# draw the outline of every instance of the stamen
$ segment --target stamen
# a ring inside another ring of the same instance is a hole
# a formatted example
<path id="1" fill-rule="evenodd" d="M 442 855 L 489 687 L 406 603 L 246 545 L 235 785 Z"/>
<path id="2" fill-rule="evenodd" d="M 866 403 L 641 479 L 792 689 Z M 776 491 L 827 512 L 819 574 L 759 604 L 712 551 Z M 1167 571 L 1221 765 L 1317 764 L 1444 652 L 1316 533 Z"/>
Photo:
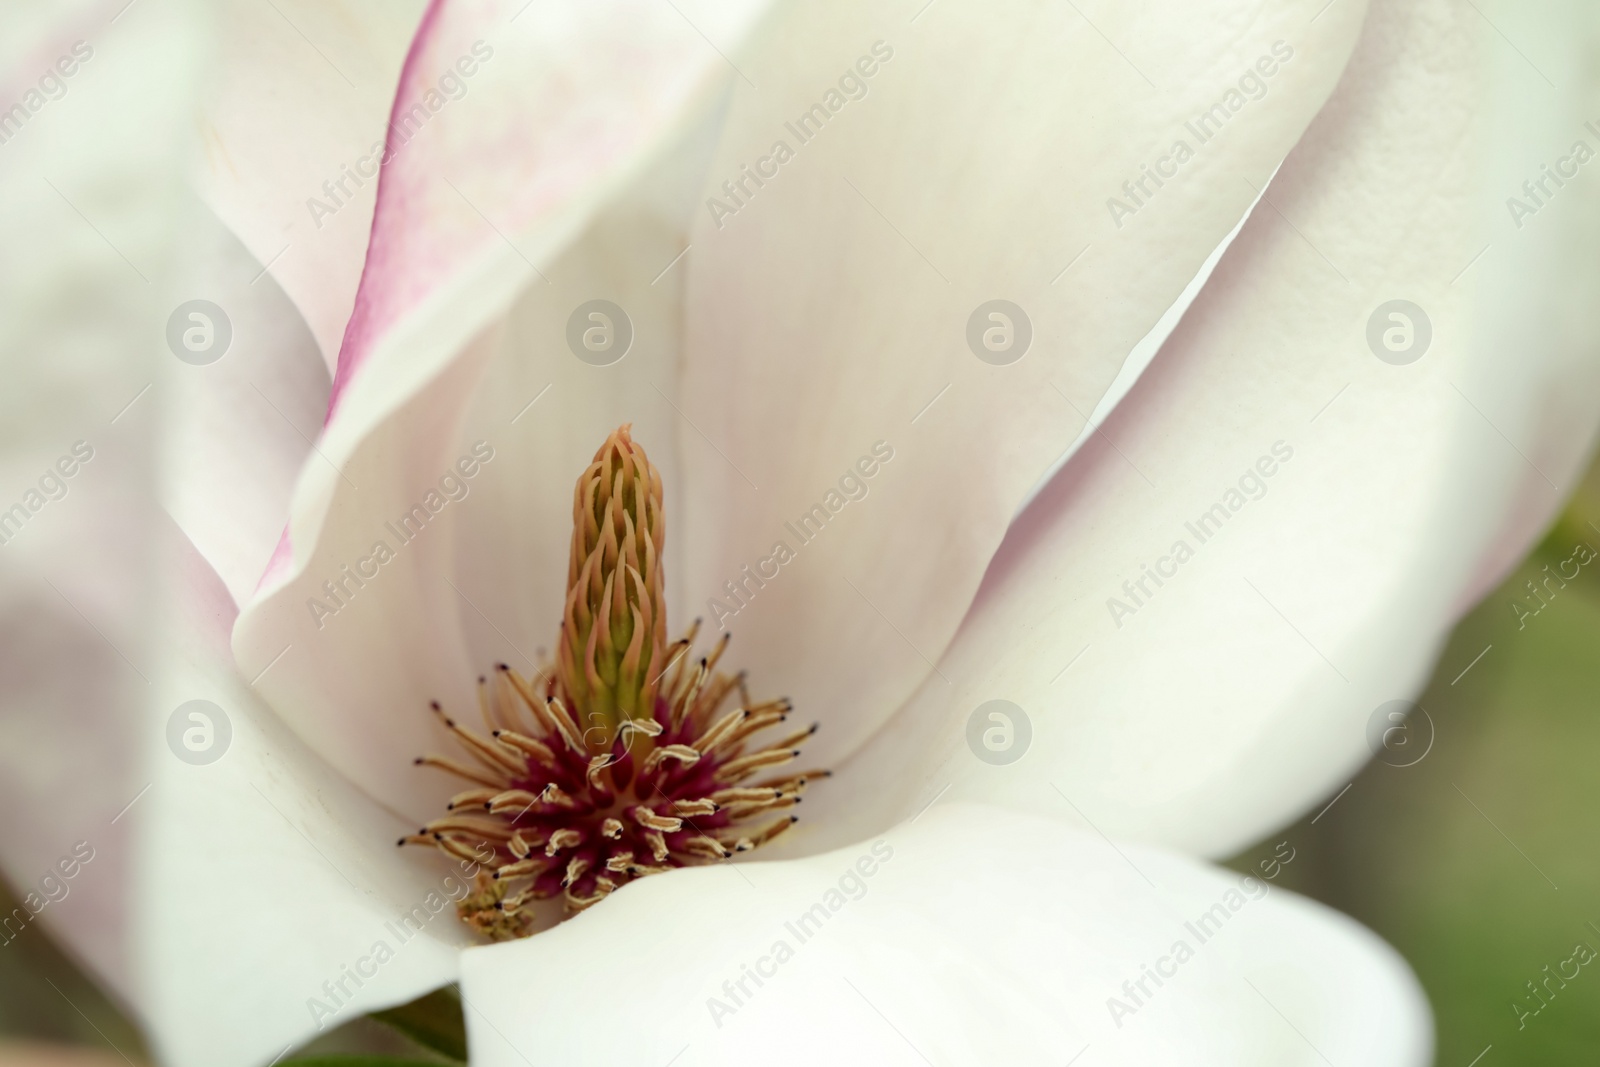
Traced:
<path id="1" fill-rule="evenodd" d="M 661 724 L 653 719 L 640 718 L 624 720 L 619 729 L 619 739 L 626 745 L 631 733 L 638 733 L 650 738 L 658 736 L 663 732 L 664 728 Z"/>
<path id="2" fill-rule="evenodd" d="M 433 842 L 435 846 L 457 858 L 475 864 L 481 860 L 478 852 L 448 835 L 432 834 Z"/>
<path id="3" fill-rule="evenodd" d="M 504 866 L 495 871 L 492 877 L 496 879 L 511 879 L 537 873 L 545 868 L 547 864 L 543 858 L 528 858 Z"/>
<path id="4" fill-rule="evenodd" d="M 664 833 L 674 833 L 682 828 L 683 820 L 678 818 L 660 816 L 647 806 L 641 805 L 633 809 L 632 815 L 636 822 L 652 830 L 660 831 Z"/>
<path id="5" fill-rule="evenodd" d="M 563 880 L 563 887 L 570 886 L 590 867 L 590 861 L 583 857 L 573 857 L 568 865 Z"/>
<path id="6" fill-rule="evenodd" d="M 710 794 L 708 798 L 717 803 L 726 805 L 736 803 L 770 799 L 782 794 L 779 789 L 769 786 L 763 787 L 747 787 L 727 788 L 719 790 Z"/>
<path id="7" fill-rule="evenodd" d="M 612 755 L 608 753 L 601 755 L 595 756 L 590 759 L 586 773 L 586 779 L 591 790 L 598 794 L 610 796 L 612 792 L 600 779 L 600 774 L 615 761 Z"/>
<path id="8" fill-rule="evenodd" d="M 704 835 L 698 835 L 687 840 L 683 847 L 687 851 L 702 855 L 710 859 L 725 859 L 732 853 L 722 843 L 711 837 Z"/>
<path id="9" fill-rule="evenodd" d="M 686 766 L 692 766 L 700 759 L 701 753 L 694 748 L 684 744 L 675 744 L 656 748 L 654 752 L 646 759 L 643 768 L 646 774 L 652 773 L 667 759 L 677 760 Z"/>
<path id="10" fill-rule="evenodd" d="M 545 849 L 545 856 L 554 856 L 557 852 L 567 849 L 574 848 L 581 844 L 584 838 L 582 831 L 568 827 L 564 827 L 553 832 Z"/>
<path id="11" fill-rule="evenodd" d="M 414 765 L 438 767 L 466 780 L 477 782 L 485 786 L 502 788 L 508 783 L 502 778 L 493 777 L 487 773 L 467 766 L 457 761 L 433 755 L 425 755 L 414 760 Z"/>
<path id="12" fill-rule="evenodd" d="M 754 770 L 765 767 L 781 765 L 798 756 L 800 750 L 791 749 L 771 749 L 732 760 L 723 765 L 717 773 L 716 778 L 723 781 L 734 780 Z"/>
<path id="13" fill-rule="evenodd" d="M 461 792 L 452 797 L 446 806 L 447 810 L 452 810 L 465 807 L 477 807 L 481 806 L 501 790 L 494 788 L 482 788 Z"/>
<path id="14" fill-rule="evenodd" d="M 501 745 L 532 757 L 548 767 L 554 768 L 558 765 L 554 751 L 542 741 L 509 729 L 502 729 L 494 731 L 494 737 Z"/>
<path id="15" fill-rule="evenodd" d="M 688 817 L 715 815 L 720 810 L 718 804 L 708 798 L 703 798 L 694 800 L 674 800 L 672 811 L 675 815 Z"/>
<path id="16" fill-rule="evenodd" d="M 707 678 L 708 664 L 706 659 L 702 658 L 695 669 L 689 685 L 680 695 L 673 711 L 672 726 L 674 730 L 681 729 L 691 708 Z"/>
<path id="17" fill-rule="evenodd" d="M 728 735 L 751 714 L 747 709 L 736 708 L 718 719 L 715 724 L 699 736 L 692 744 L 694 748 L 702 752 L 709 752 L 715 749 L 724 737 Z"/>
<path id="18" fill-rule="evenodd" d="M 570 750 L 579 754 L 587 755 L 587 751 L 582 742 L 580 732 L 559 697 L 551 697 L 545 704 L 545 711 Z"/>
<path id="19" fill-rule="evenodd" d="M 448 833 L 453 832 L 472 834 L 485 839 L 500 842 L 508 842 L 513 832 L 502 821 L 467 817 L 451 817 L 431 821 L 422 828 L 426 832 Z"/>
<path id="20" fill-rule="evenodd" d="M 493 814 L 501 814 L 508 811 L 524 812 L 542 801 L 542 796 L 525 790 L 513 789 L 498 794 L 485 803 L 485 808 Z"/>

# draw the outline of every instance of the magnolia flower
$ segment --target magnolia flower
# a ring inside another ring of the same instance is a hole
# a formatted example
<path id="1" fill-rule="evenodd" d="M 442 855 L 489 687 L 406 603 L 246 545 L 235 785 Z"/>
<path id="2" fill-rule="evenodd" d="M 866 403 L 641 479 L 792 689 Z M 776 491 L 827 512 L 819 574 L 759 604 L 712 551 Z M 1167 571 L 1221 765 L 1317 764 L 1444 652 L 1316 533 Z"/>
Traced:
<path id="1" fill-rule="evenodd" d="M 1425 1001 L 1394 953 L 1342 918 L 1270 886 L 1275 867 L 1241 878 L 1206 866 L 1322 802 L 1365 760 L 1371 711 L 1418 688 L 1451 622 L 1522 553 L 1580 467 L 1597 419 L 1589 320 L 1595 199 L 1571 178 L 1585 130 L 1593 15 L 1557 0 L 1485 17 L 1451 1 L 1114 5 L 454 3 L 333 7 L 278 0 L 225 7 L 207 32 L 176 2 L 82 9 L 78 23 L 8 12 L 7 85 L 28 86 L 81 38 L 94 54 L 5 141 L 6 350 L 23 382 L 7 464 L 23 512 L 6 527 L 8 668 L 7 800 L 30 815 L 0 837 L 8 877 L 26 887 L 80 839 L 104 843 L 62 899 L 27 905 L 136 1009 L 166 1063 L 265 1064 L 324 1029 L 458 979 L 476 1063 L 777 1062 L 1422 1063 L 1431 1045 Z M 453 743 L 431 700 L 459 715 L 497 662 L 530 677 L 561 655 L 573 481 L 622 423 L 661 471 L 665 623 L 734 634 L 724 657 L 819 728 L 806 757 L 834 774 L 805 793 L 804 818 L 754 857 L 641 877 L 552 929 L 492 946 L 452 913 L 483 864 L 395 846 L 458 791 L 415 758 Z M 54 463 L 81 439 L 94 449 L 70 480 Z M 176 196 L 190 163 L 203 204 Z"/>

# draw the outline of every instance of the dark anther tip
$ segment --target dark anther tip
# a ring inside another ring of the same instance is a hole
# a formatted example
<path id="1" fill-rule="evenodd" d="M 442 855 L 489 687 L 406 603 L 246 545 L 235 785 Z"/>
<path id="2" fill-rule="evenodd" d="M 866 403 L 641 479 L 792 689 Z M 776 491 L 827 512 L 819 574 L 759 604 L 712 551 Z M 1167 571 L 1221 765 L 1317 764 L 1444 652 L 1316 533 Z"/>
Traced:
<path id="1" fill-rule="evenodd" d="M 502 902 L 496 902 L 494 905 L 495 910 L 499 911 L 503 911 L 504 907 Z"/>
<path id="2" fill-rule="evenodd" d="M 820 728 L 820 722 L 814 722 L 810 727 L 808 731 L 809 734 L 816 734 Z"/>
<path id="3" fill-rule="evenodd" d="M 504 672 L 509 671 L 509 665 L 503 662 L 498 662 L 495 666 L 498 671 Z"/>
<path id="4" fill-rule="evenodd" d="M 480 674 L 477 679 L 478 683 L 482 684 L 486 682 L 486 676 Z"/>
<path id="5" fill-rule="evenodd" d="M 440 710 L 442 705 L 436 700 L 432 700 L 430 703 L 430 707 L 434 710 Z"/>
<path id="6" fill-rule="evenodd" d="M 798 815 L 791 815 L 790 820 L 791 824 L 796 823 L 800 820 Z"/>
<path id="7" fill-rule="evenodd" d="M 403 837 L 397 840 L 397 846 L 404 846 L 405 842 L 405 838 Z"/>
<path id="8" fill-rule="evenodd" d="M 414 765 L 421 765 L 424 763 L 424 759 L 422 757 L 418 757 L 413 760 Z"/>
<path id="9" fill-rule="evenodd" d="M 499 738 L 503 732 L 502 730 L 498 728 L 492 731 L 492 737 Z"/>

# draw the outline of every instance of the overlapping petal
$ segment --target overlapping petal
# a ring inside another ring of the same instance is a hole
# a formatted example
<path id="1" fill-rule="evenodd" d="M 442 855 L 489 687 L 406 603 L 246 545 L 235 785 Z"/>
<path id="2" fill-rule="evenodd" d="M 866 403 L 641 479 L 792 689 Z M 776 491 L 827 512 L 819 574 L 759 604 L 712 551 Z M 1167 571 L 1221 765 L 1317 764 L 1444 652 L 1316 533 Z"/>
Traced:
<path id="1" fill-rule="evenodd" d="M 690 257 L 684 440 L 692 554 L 679 580 L 695 610 L 736 633 L 744 664 L 824 721 L 817 755 L 833 759 L 860 744 L 923 679 L 953 633 L 997 545 L 1028 490 L 1075 439 L 1128 356 L 1228 234 L 1331 90 L 1360 27 L 1364 4 L 1337 5 L 1315 21 L 1302 9 L 1222 1 L 1197 4 L 956 6 L 812 4 L 790 7 L 750 58 L 759 87 L 740 85 L 706 185 L 717 206 L 699 213 Z M 993 323 L 980 308 L 997 299 L 1021 308 L 1013 345 L 1033 334 L 1021 361 L 992 366 L 972 346 Z M 794 160 L 774 165 L 775 139 L 794 141 Z"/>
<path id="2" fill-rule="evenodd" d="M 1599 29 L 1591 15 L 1563 3 L 1540 4 L 1505 26 L 1562 88 L 1555 92 L 1475 12 L 1447 3 L 1404 3 L 1377 2 L 1344 83 L 1293 154 L 1179 330 L 1115 415 L 1013 527 L 955 644 L 895 724 L 841 771 L 898 790 L 900 807 L 817 795 L 813 821 L 848 841 L 943 790 L 1089 822 L 1113 837 L 1143 838 L 1209 855 L 1227 854 L 1331 794 L 1374 752 L 1368 724 L 1384 703 L 1413 696 L 1461 608 L 1526 550 L 1581 470 L 1600 416 L 1592 343 L 1600 199 L 1574 183 L 1518 228 L 1505 201 L 1542 162 L 1582 137 L 1595 78 L 1585 59 Z M 986 768 L 967 752 L 968 720 L 994 698 L 1018 704 L 1032 720 L 1031 749 L 1014 766 Z M 1417 336 L 1431 323 L 1431 341 L 1405 366 L 1384 361 L 1368 339 L 1369 322 L 1396 327 L 1379 309 L 1400 298 Z M 1431 62 L 1412 62 L 1426 40 Z"/>
<path id="3" fill-rule="evenodd" d="M 162 496 L 165 507 L 208 563 L 222 576 L 236 604 L 252 596 L 282 536 L 292 490 L 307 458 L 316 458 L 314 442 L 320 432 L 331 380 L 304 320 L 272 276 L 204 204 L 193 203 L 182 226 L 186 235 L 173 283 L 180 302 L 208 300 L 226 321 L 227 347 L 220 357 L 199 366 L 173 359 L 163 362 L 158 382 L 167 403 L 167 422 L 162 438 Z"/>
<path id="4" fill-rule="evenodd" d="M 162 1061 L 181 1067 L 236 1067 L 271 1062 L 299 1044 L 370 1011 L 402 1003 L 455 978 L 459 951 L 472 937 L 456 920 L 453 901 L 466 894 L 473 870 L 401 856 L 394 842 L 415 827 L 373 802 L 305 746 L 234 671 L 227 641 L 236 610 L 220 579 L 170 524 L 162 532 L 164 585 L 170 594 L 162 631 L 164 655 L 141 731 L 148 781 L 137 811 L 141 824 L 132 946 L 137 963 L 137 1004 Z"/>
<path id="5" fill-rule="evenodd" d="M 874 839 L 804 860 L 692 871 L 629 885 L 597 909 L 531 940 L 471 950 L 463 955 L 462 988 L 474 1062 L 494 1067 L 541 1060 L 608 1065 L 673 1062 L 682 1064 L 949 1063 L 996 1065 L 1081 1061 L 1107 1065 L 1318 1064 L 1422 1065 L 1430 1061 L 1432 1037 L 1421 989 L 1393 951 L 1347 919 L 1256 879 L 1227 874 L 1163 852 L 1135 847 L 1119 852 L 1098 837 L 1046 820 L 979 805 L 943 805 Z"/>
<path id="6" fill-rule="evenodd" d="M 218 51 L 212 81 L 203 99 L 202 126 L 204 153 L 199 179 L 202 195 L 299 309 L 332 374 L 365 262 L 390 112 L 406 54 L 426 7 L 426 0 L 274 0 L 270 3 L 231 0 L 216 7 Z"/>

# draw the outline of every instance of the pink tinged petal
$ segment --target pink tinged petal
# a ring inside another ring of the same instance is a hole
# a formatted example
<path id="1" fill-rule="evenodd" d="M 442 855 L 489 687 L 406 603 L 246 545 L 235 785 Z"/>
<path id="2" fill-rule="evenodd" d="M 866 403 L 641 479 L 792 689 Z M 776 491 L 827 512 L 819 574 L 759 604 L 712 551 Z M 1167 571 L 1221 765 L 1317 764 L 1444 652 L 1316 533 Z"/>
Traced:
<path id="1" fill-rule="evenodd" d="M 164 498 L 167 510 L 227 585 L 237 604 L 251 596 L 284 536 L 289 499 L 303 463 L 316 459 L 312 444 L 320 432 L 329 390 L 329 375 L 303 319 L 273 278 L 205 206 L 196 204 L 184 225 L 186 236 L 176 289 L 185 298 L 210 299 L 227 318 L 232 336 L 226 354 L 211 364 L 196 367 L 173 359 L 164 362 L 162 384 L 167 396 L 166 415 Z"/>
<path id="2" fill-rule="evenodd" d="M 1328 1062 L 1404 1067 L 1428 1063 L 1433 1043 L 1428 1008 L 1416 980 L 1393 950 L 1345 917 L 1265 883 L 1143 847 L 1113 848 L 1100 838 L 1045 819 L 982 806 L 951 804 L 869 840 L 804 860 L 694 870 L 641 880 L 569 923 L 527 941 L 469 950 L 462 958 L 462 989 L 475 1064 L 509 1067 L 526 1059 L 607 1064 L 676 1062 L 694 1067 L 741 1063 L 1065 1063 L 1077 1055 L 1094 1064 L 1319 1065 Z M 595 1025 L 597 1004 L 625 1007 L 628 1025 Z M 1145 977 L 1145 967 L 1170 972 L 1160 986 Z M 1113 1013 L 1113 997 L 1130 1010 Z"/>
<path id="3" fill-rule="evenodd" d="M 703 7 L 691 18 L 672 6 L 615 2 L 528 5 L 524 0 L 433 0 L 407 57 L 389 121 L 385 167 L 361 286 L 342 344 L 332 403 L 337 407 L 352 376 L 366 364 L 383 335 L 474 258 L 550 224 L 594 198 L 616 172 L 681 116 L 686 105 L 728 75 L 713 40 L 736 41 L 765 3 L 757 0 Z"/>
<path id="4" fill-rule="evenodd" d="M 823 720 L 818 758 L 835 759 L 862 743 L 926 676 L 949 641 L 1013 515 L 1040 478 L 1070 447 L 1128 359 L 1234 227 L 1332 89 L 1353 44 L 1365 6 L 1337 4 L 1312 23 L 1303 11 L 1218 0 L 1202 4 L 930 7 L 908 26 L 902 13 L 844 4 L 795 5 L 750 59 L 760 91 L 739 84 L 696 228 L 689 265 L 688 368 L 680 432 L 689 478 L 688 568 L 680 585 L 692 608 L 735 632 L 743 666 Z M 1031 322 L 1033 343 L 1018 363 L 998 367 L 980 360 L 965 336 L 976 308 L 995 298 L 1019 304 Z M 1184 124 L 1223 99 L 1261 58 L 1274 72 L 1267 89 L 1203 144 Z M 1121 189 L 1181 139 L 1196 153 L 1172 179 L 1139 195 Z M 773 171 L 774 138 L 786 140 L 795 155 L 758 188 L 740 167 Z M 832 91 L 841 107 L 808 133 L 795 125 L 814 103 L 827 112 Z M 855 101 L 838 94 L 849 71 L 868 91 Z M 1107 198 L 1143 205 L 1113 219 Z"/>
<path id="5" fill-rule="evenodd" d="M 261 693 L 316 750 L 373 795 L 420 818 L 452 789 L 442 776 L 412 767 L 413 757 L 444 744 L 425 708 L 430 697 L 456 709 L 472 707 L 474 677 L 502 659 L 533 675 L 554 638 L 564 582 L 573 480 L 608 432 L 631 420 L 665 474 L 669 510 L 679 507 L 673 405 L 680 365 L 681 273 L 663 271 L 678 256 L 715 125 L 704 91 L 726 75 L 724 60 L 678 16 L 678 25 L 626 24 L 697 72 L 694 79 L 667 63 L 662 92 L 678 91 L 681 116 L 658 115 L 607 154 L 582 156 L 597 168 L 586 186 L 536 219 L 515 223 L 470 189 L 515 158 L 467 159 L 447 177 L 497 221 L 473 223 L 491 242 L 382 340 L 348 384 L 295 492 L 288 540 L 275 558 L 272 579 L 241 613 L 234 650 L 250 676 L 294 646 L 260 682 Z M 516 128 L 531 153 L 567 142 L 595 115 L 629 100 L 606 94 L 637 88 L 632 78 L 590 84 L 580 60 L 547 53 L 571 34 L 523 31 L 520 19 L 476 73 L 471 93 L 429 121 L 418 138 L 468 136 L 473 106 Z M 599 294 L 625 305 L 635 327 L 634 347 L 620 363 L 602 368 L 582 362 L 568 350 L 564 332 L 574 308 Z M 565 70 L 589 95 L 560 94 L 575 114 L 551 113 L 541 71 Z M 450 167 L 448 155 L 406 149 L 391 168 Z M 613 48 L 584 13 L 568 20 L 599 53 Z M 713 39 L 731 48 L 706 15 L 686 8 Z M 536 4 L 522 19 L 556 17 Z M 681 552 L 681 540 L 669 536 L 669 555 Z M 434 32 L 450 28 L 448 8 Z"/>
<path id="6" fill-rule="evenodd" d="M 402 62 L 425 6 L 422 0 L 350 0 L 334 4 L 304 0 L 231 0 L 219 7 L 221 53 L 216 59 L 213 82 L 201 103 L 205 153 L 199 179 L 203 197 L 289 296 L 309 326 L 331 375 L 361 276 L 372 221 L 387 120 Z"/>
<path id="7" fill-rule="evenodd" d="M 206 43 L 190 4 L 136 7 L 111 24 L 116 5 L 8 6 L 0 12 L 0 83 L 37 88 L 41 76 L 71 66 L 66 97 L 41 103 L 19 127 L 10 113 L 0 169 L 0 358 L 7 376 L 0 409 L 6 435 L 0 453 L 0 556 L 0 676 L 5 678 L 7 709 L 0 717 L 0 801 L 11 815 L 0 838 L 0 866 L 33 917 L 25 925 L 7 915 L 4 938 L 56 936 L 120 997 L 135 995 L 128 941 L 132 816 L 122 812 L 143 784 L 129 760 L 155 659 L 147 626 L 153 589 L 148 554 L 155 508 L 153 345 L 170 312 L 168 267 L 181 187 L 180 161 L 189 154 L 187 112 Z"/>
<path id="8" fill-rule="evenodd" d="M 227 643 L 234 609 L 223 583 L 173 530 L 164 578 L 172 599 L 162 632 L 168 655 L 146 718 L 148 794 L 139 802 L 142 860 L 134 887 L 138 1006 L 160 1059 L 177 1067 L 247 1067 L 272 1061 L 293 1047 L 368 1012 L 404 1002 L 454 979 L 459 952 L 471 937 L 456 918 L 451 898 L 465 895 L 467 883 L 452 863 L 400 853 L 395 840 L 416 829 L 360 792 L 301 743 L 236 673 Z M 211 746 L 222 746 L 211 762 L 196 762 L 211 751 L 198 736 L 195 760 L 181 758 L 169 741 L 169 716 L 195 699 L 210 703 L 198 712 L 212 720 Z"/>
<path id="9" fill-rule="evenodd" d="M 1595 75 L 1584 59 L 1600 28 L 1574 5 L 1542 4 L 1508 27 L 1563 89 L 1559 97 L 1472 11 L 1441 0 L 1420 5 L 1378 2 L 1344 83 L 1297 149 L 1179 331 L 1104 429 L 1015 524 L 940 671 L 886 731 L 839 772 L 870 779 L 876 766 L 912 766 L 872 808 L 867 824 L 833 831 L 858 835 L 942 791 L 1093 822 L 1103 831 L 1221 856 L 1329 800 L 1374 753 L 1368 725 L 1384 704 L 1416 694 L 1461 609 L 1534 540 L 1582 469 L 1600 419 L 1600 367 L 1593 354 L 1600 200 L 1589 186 L 1570 184 L 1518 232 L 1504 201 L 1553 149 L 1581 138 Z M 1033 745 L 1013 767 L 985 768 L 966 749 L 968 719 L 990 699 L 1012 700 L 1032 717 Z M 1397 296 L 1420 304 L 1432 322 L 1432 346 L 1409 366 L 1381 362 L 1365 340 L 1373 311 Z M 1432 62 L 1411 64 L 1407 42 L 1429 41 Z M 834 801 L 819 789 L 813 818 L 828 823 Z M 1072 793 L 1076 811 L 1061 802 L 1051 783 Z"/>

